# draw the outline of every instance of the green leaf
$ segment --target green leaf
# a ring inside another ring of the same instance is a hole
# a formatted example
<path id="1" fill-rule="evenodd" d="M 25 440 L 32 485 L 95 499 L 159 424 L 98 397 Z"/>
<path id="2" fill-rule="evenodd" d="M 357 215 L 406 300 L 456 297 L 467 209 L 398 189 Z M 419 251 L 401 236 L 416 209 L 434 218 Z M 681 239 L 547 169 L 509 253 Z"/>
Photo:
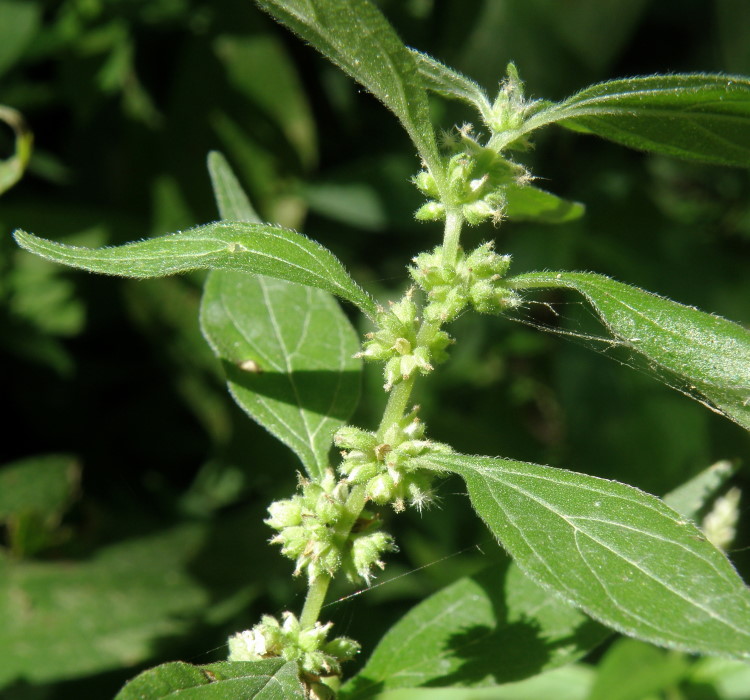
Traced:
<path id="1" fill-rule="evenodd" d="M 272 700 L 304 700 L 306 696 L 298 677 L 299 673 L 296 663 L 278 659 L 266 659 L 252 662 L 222 662 L 200 666 L 179 662 L 167 663 L 144 672 L 126 684 L 114 700 L 161 700 L 167 698 L 179 698 L 183 700 Z"/>
<path id="2" fill-rule="evenodd" d="M 0 122 L 4 122 L 13 130 L 15 138 L 15 149 L 13 155 L 6 159 L 0 161 L 0 194 L 6 191 L 19 181 L 25 170 L 31 155 L 33 140 L 32 134 L 28 129 L 20 113 L 13 109 L 0 105 Z"/>
<path id="3" fill-rule="evenodd" d="M 342 699 L 357 700 L 374 697 L 379 691 L 426 686 L 432 687 L 498 685 L 520 680 L 569 663 L 582 656 L 609 636 L 611 632 L 531 581 L 506 557 L 503 562 L 476 575 L 460 579 L 420 603 L 396 623 L 384 636 L 365 666 L 342 690 Z"/>
<path id="4" fill-rule="evenodd" d="M 24 50 L 37 31 L 41 17 L 41 8 L 37 3 L 26 0 L 0 0 L 0 77 L 23 55 Z"/>
<path id="5" fill-rule="evenodd" d="M 506 202 L 503 212 L 508 219 L 522 221 L 532 221 L 551 224 L 568 222 L 580 218 L 586 212 L 583 204 L 563 199 L 553 194 L 532 186 L 508 185 L 505 190 Z"/>
<path id="6" fill-rule="evenodd" d="M 214 193 L 221 218 L 226 220 L 262 224 L 261 219 L 253 207 L 223 154 L 217 151 L 211 151 L 208 157 L 208 167 Z"/>
<path id="7" fill-rule="evenodd" d="M 465 479 L 474 508 L 524 572 L 539 584 L 556 592 L 601 622 L 628 635 L 663 646 L 692 652 L 750 658 L 750 592 L 723 553 L 709 543 L 699 529 L 654 497 L 624 484 L 544 466 L 493 458 L 435 454 L 417 460 L 420 465 L 455 472 Z"/>
<path id="8" fill-rule="evenodd" d="M 388 22 L 375 5 L 366 0 L 257 0 L 260 7 L 312 45 L 366 88 L 397 116 L 440 186 L 444 190 L 444 177 L 442 160 L 438 152 L 430 118 L 428 101 L 414 59 Z"/>
<path id="9" fill-rule="evenodd" d="M 101 550 L 93 557 L 84 561 L 16 562 L 0 557 L 0 644 L 0 688 L 20 678 L 36 684 L 81 676 L 140 663 L 152 656 L 154 642 L 189 632 L 193 619 L 212 605 L 211 595 L 188 569 L 208 541 L 203 527 L 190 525 L 149 537 L 121 542 Z"/>
<path id="10" fill-rule="evenodd" d="M 328 453 L 333 432 L 350 417 L 359 400 L 361 361 L 352 357 L 359 348 L 358 337 L 334 298 L 325 292 L 261 276 L 253 277 L 239 273 L 221 272 L 210 277 L 205 286 L 201 309 L 201 326 L 216 355 L 223 361 L 230 390 L 238 404 L 251 416 L 293 450 L 300 458 L 311 476 L 319 475 L 328 465 Z"/>
<path id="11" fill-rule="evenodd" d="M 665 503 L 671 508 L 687 518 L 697 521 L 700 513 L 719 492 L 727 482 L 737 471 L 737 467 L 725 459 L 712 465 L 664 496 Z"/>
<path id="12" fill-rule="evenodd" d="M 70 246 L 43 239 L 20 230 L 13 233 L 16 240 L 23 248 L 53 261 L 94 272 L 138 278 L 160 277 L 196 269 L 222 269 L 269 276 L 326 290 L 353 303 L 373 318 L 375 313 L 375 302 L 354 282 L 338 259 L 327 249 L 297 232 L 279 227 L 243 222 L 217 222 L 183 232 L 109 248 L 93 249 Z"/>
<path id="13" fill-rule="evenodd" d="M 580 292 L 590 303 L 619 345 L 646 358 L 650 369 L 667 383 L 750 430 L 750 332 L 738 324 L 596 274 L 571 272 L 536 272 L 517 276 L 508 280 L 509 287 L 519 290 L 533 288 L 569 288 Z"/>
<path id="14" fill-rule="evenodd" d="M 588 87 L 564 101 L 545 108 L 533 115 L 520 129 L 521 134 L 551 123 L 556 123 L 574 130 L 594 134 L 629 147 L 703 162 L 744 167 L 750 166 L 750 79 L 740 76 L 701 74 L 659 75 L 606 82 Z"/>
<path id="15" fill-rule="evenodd" d="M 679 685 L 689 668 L 689 660 L 685 656 L 666 653 L 662 650 L 638 641 L 629 639 L 619 639 L 605 654 L 598 666 L 598 672 L 589 696 L 587 700 L 641 700 L 652 697 L 662 697 L 662 692 Z"/>
<path id="16" fill-rule="evenodd" d="M 377 700 L 540 700 L 544 699 L 565 700 L 586 700 L 593 680 L 593 670 L 587 666 L 573 664 L 539 675 L 524 681 L 486 688 L 471 689 L 458 687 L 448 688 L 416 688 L 387 691 L 377 696 Z"/>
<path id="17" fill-rule="evenodd" d="M 477 109 L 485 123 L 489 123 L 492 118 L 492 106 L 484 90 L 470 78 L 447 66 L 427 54 L 418 51 L 414 49 L 409 49 L 416 65 L 425 88 L 446 98 L 461 100 Z"/>
<path id="18" fill-rule="evenodd" d="M 333 432 L 347 421 L 359 401 L 361 361 L 353 357 L 359 348 L 358 336 L 334 298 L 324 291 L 262 276 L 251 276 L 229 271 L 213 271 L 206 282 L 201 304 L 201 328 L 213 351 L 223 362 L 230 391 L 237 402 L 247 413 L 298 454 L 310 476 L 319 476 L 328 465 L 328 456 Z M 257 215 L 223 156 L 215 152 L 209 155 L 209 169 L 221 217 L 249 221 L 257 220 Z"/>

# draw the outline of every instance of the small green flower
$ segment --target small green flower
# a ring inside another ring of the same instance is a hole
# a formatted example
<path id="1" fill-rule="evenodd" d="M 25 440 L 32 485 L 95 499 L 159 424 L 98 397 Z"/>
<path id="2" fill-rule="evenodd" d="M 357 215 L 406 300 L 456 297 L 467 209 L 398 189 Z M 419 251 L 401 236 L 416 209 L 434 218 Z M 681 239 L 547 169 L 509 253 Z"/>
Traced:
<path id="1" fill-rule="evenodd" d="M 333 624 L 316 622 L 313 627 L 302 629 L 295 615 L 290 612 L 283 612 L 281 624 L 275 617 L 264 615 L 260 622 L 251 629 L 236 634 L 229 638 L 229 661 L 253 661 L 261 659 L 280 657 L 290 661 L 298 662 L 303 672 L 317 676 L 341 676 L 341 662 L 353 659 L 360 650 L 360 645 L 355 641 L 346 637 L 339 637 L 326 642 L 326 638 Z"/>

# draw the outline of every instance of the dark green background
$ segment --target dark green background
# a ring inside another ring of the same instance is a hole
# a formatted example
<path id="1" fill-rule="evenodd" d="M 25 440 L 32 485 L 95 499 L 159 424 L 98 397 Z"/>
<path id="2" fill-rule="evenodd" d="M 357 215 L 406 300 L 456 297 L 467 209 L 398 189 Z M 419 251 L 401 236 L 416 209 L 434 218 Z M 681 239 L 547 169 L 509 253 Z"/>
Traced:
<path id="1" fill-rule="evenodd" d="M 0 697 L 47 699 L 109 697 L 141 668 L 175 658 L 201 663 L 222 659 L 226 634 L 252 625 L 261 613 L 301 607 L 302 582 L 289 582 L 290 564 L 263 543 L 271 533 L 261 522 L 267 503 L 292 491 L 298 466 L 293 455 L 234 408 L 196 322 L 202 275 L 143 282 L 91 276 L 51 266 L 16 249 L 9 235 L 16 226 L 57 240 L 88 245 L 112 244 L 177 230 L 217 219 L 204 159 L 211 148 L 225 152 L 263 218 L 295 227 L 334 250 L 368 291 L 383 299 L 398 296 L 408 282 L 403 266 L 412 255 L 439 242 L 440 227 L 412 220 L 421 199 L 407 180 L 419 168 L 412 147 L 393 116 L 338 71 L 246 2 L 171 0 L 0 0 L 0 103 L 22 111 L 36 136 L 36 150 L 26 177 L 0 199 L 0 394 L 7 409 L 1 427 L 0 464 L 47 453 L 72 454 L 82 468 L 81 488 L 46 543 L 25 554 L 54 573 L 140 538 L 159 537 L 179 526 L 177 541 L 197 539 L 177 566 L 211 604 L 186 601 L 180 612 L 165 611 L 155 594 L 153 616 L 179 617 L 179 630 L 158 635 L 130 667 L 103 666 L 34 681 L 20 672 Z M 464 452 L 506 456 L 619 479 L 660 495 L 717 459 L 747 460 L 747 437 L 739 428 L 648 377 L 592 351 L 591 343 L 540 333 L 535 324 L 586 334 L 597 327 L 577 299 L 560 295 L 527 307 L 524 325 L 497 318 L 465 317 L 452 326 L 458 342 L 451 361 L 417 390 L 430 434 Z M 750 179 L 746 171 L 700 166 L 632 152 L 594 139 L 549 129 L 526 157 L 543 188 L 587 204 L 585 219 L 559 227 L 519 224 L 470 229 L 466 245 L 494 237 L 500 250 L 514 254 L 513 271 L 562 268 L 597 271 L 744 323 L 750 323 Z M 750 74 L 750 6 L 741 0 L 391 0 L 380 4 L 406 42 L 471 75 L 493 94 L 509 60 L 514 60 L 531 96 L 558 100 L 597 80 L 658 72 L 719 71 Z M 435 588 L 479 566 L 494 546 L 470 511 L 460 482 L 448 481 L 440 487 L 441 508 L 391 521 L 402 550 L 380 580 L 435 561 L 435 565 L 329 609 L 338 630 L 372 645 L 391 620 Z M 371 367 L 355 423 L 372 427 L 382 404 L 381 377 Z M 464 107 L 435 101 L 434 116 L 442 128 L 474 118 Z M 750 563 L 743 534 L 732 559 L 746 572 Z M 137 569 L 120 582 L 127 619 L 127 592 L 139 586 Z M 158 550 L 143 571 L 160 572 Z M 58 647 L 80 654 L 75 642 L 60 638 Z M 2 128 L 0 146 L 10 153 L 10 135 Z M 0 632 L 0 658 L 13 660 Z M 134 621 L 146 603 L 132 599 Z M 30 640 L 45 665 L 45 646 Z M 97 610 L 95 584 L 89 606 Z"/>

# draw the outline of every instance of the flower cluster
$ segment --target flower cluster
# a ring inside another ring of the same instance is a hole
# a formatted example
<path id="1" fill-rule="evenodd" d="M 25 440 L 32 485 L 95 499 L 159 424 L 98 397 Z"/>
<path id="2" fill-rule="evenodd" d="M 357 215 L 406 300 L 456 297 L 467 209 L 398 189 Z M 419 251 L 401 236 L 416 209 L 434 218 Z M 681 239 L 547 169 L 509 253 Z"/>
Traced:
<path id="1" fill-rule="evenodd" d="M 444 265 L 442 246 L 413 258 L 414 266 L 408 269 L 416 283 L 427 293 L 428 303 L 424 311 L 425 320 L 444 323 L 453 320 L 469 303 L 481 313 L 495 313 L 520 305 L 520 299 L 516 293 L 506 288 L 500 280 L 507 272 L 511 259 L 509 255 L 499 255 L 493 251 L 493 242 L 487 242 L 467 254 L 460 250 L 455 265 Z"/>
<path id="2" fill-rule="evenodd" d="M 413 459 L 430 452 L 447 452 L 451 449 L 445 445 L 424 439 L 424 424 L 416 417 L 417 408 L 386 431 L 381 442 L 374 433 L 350 426 L 342 427 L 334 436 L 334 443 L 343 450 L 344 459 L 339 468 L 351 484 L 365 484 L 367 498 L 380 505 L 390 503 L 397 512 L 402 511 L 407 502 L 421 509 L 433 499 L 432 484 L 433 476 L 431 472 L 414 467 Z"/>
<path id="3" fill-rule="evenodd" d="M 301 481 L 301 493 L 287 499 L 274 502 L 268 509 L 270 517 L 264 521 L 279 533 L 271 539 L 271 543 L 281 545 L 283 555 L 296 561 L 295 576 L 305 571 L 310 582 L 322 574 L 333 576 L 340 568 L 352 582 L 371 581 L 373 567 L 384 568 L 380 558 L 384 552 L 396 550 L 392 536 L 378 529 L 381 522 L 363 510 L 352 528 L 353 515 L 347 509 L 348 485 L 345 481 L 337 481 L 331 470 L 318 482 Z"/>
<path id="4" fill-rule="evenodd" d="M 394 384 L 410 378 L 415 371 L 425 374 L 433 370 L 433 363 L 443 362 L 447 357 L 446 348 L 452 341 L 448 334 L 437 329 L 430 329 L 427 337 L 419 337 L 420 322 L 417 316 L 417 307 L 411 298 L 412 294 L 410 290 L 399 302 L 392 303 L 388 310 L 380 309 L 376 319 L 378 330 L 367 334 L 363 349 L 357 356 L 367 360 L 385 361 L 385 390 L 390 390 Z"/>
<path id="5" fill-rule="evenodd" d="M 341 675 L 341 663 L 351 659 L 360 651 L 360 645 L 355 641 L 346 637 L 340 637 L 325 641 L 333 623 L 322 624 L 317 621 L 312 628 L 302 629 L 298 620 L 291 612 L 283 612 L 281 623 L 272 616 L 264 615 L 259 623 L 251 629 L 233 635 L 229 640 L 229 661 L 253 661 L 267 658 L 280 657 L 290 661 L 297 661 L 304 672 L 320 676 L 328 676 Z"/>
<path id="6" fill-rule="evenodd" d="M 498 224 L 502 218 L 506 200 L 505 190 L 508 186 L 526 184 L 532 178 L 526 168 L 502 156 L 491 148 L 479 144 L 471 135 L 472 125 L 464 125 L 459 132 L 459 150 L 448 162 L 447 169 L 450 200 L 459 204 L 464 218 L 472 226 L 489 219 Z M 422 220 L 441 220 L 445 218 L 446 208 L 440 197 L 435 179 L 429 171 L 423 170 L 413 180 L 420 191 L 431 199 L 416 212 L 416 218 Z"/>

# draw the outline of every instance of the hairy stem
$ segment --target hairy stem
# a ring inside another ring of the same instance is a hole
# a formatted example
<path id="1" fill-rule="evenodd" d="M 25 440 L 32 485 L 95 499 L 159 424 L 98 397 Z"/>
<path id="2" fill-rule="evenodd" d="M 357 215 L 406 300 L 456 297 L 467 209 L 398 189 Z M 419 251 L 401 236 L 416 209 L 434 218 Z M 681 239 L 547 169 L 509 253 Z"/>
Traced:
<path id="1" fill-rule="evenodd" d="M 313 627 L 319 616 L 320 611 L 325 600 L 329 585 L 332 579 L 326 574 L 321 574 L 313 580 L 309 586 L 304 605 L 299 619 L 301 629 L 307 629 Z"/>
<path id="2" fill-rule="evenodd" d="M 443 264 L 451 266 L 455 264 L 458 254 L 460 235 L 463 222 L 463 215 L 460 210 L 448 209 L 446 215 L 443 243 Z"/>
<path id="3" fill-rule="evenodd" d="M 389 396 L 377 434 L 378 438 L 382 439 L 388 428 L 402 418 L 406 410 L 411 394 L 416 377 L 413 373 L 409 378 L 398 383 L 391 390 Z"/>

